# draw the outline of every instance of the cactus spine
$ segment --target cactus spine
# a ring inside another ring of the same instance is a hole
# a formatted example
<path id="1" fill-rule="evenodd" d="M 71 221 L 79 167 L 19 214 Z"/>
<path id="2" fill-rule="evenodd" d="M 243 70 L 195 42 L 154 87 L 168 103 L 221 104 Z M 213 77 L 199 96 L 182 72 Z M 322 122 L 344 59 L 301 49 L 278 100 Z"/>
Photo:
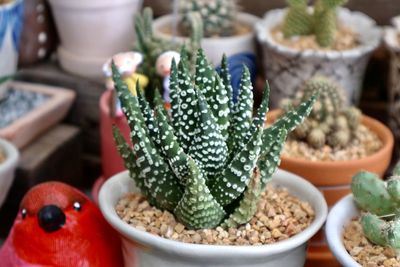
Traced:
<path id="1" fill-rule="evenodd" d="M 328 78 L 321 76 L 316 76 L 305 83 L 305 84 L 296 95 L 294 100 L 285 99 L 281 105 L 284 111 L 291 107 L 297 105 L 319 90 L 319 97 L 315 104 L 308 118 L 291 135 L 297 140 L 304 140 L 311 146 L 315 148 L 320 148 L 325 145 L 329 145 L 333 148 L 341 148 L 347 145 L 355 134 L 361 118 L 361 113 L 356 107 L 346 107 L 344 101 L 343 91 L 338 85 Z"/>
<path id="2" fill-rule="evenodd" d="M 360 172 L 352 178 L 351 188 L 355 202 L 365 213 L 361 217 L 361 223 L 364 234 L 371 242 L 378 245 L 391 247 L 398 251 L 400 247 L 400 177 L 395 171 L 387 182 L 382 181 L 377 175 L 367 172 Z"/>
<path id="3" fill-rule="evenodd" d="M 236 0 L 180 0 L 180 4 L 179 11 L 181 16 L 180 29 L 184 34 L 188 35 L 191 31 L 191 29 L 189 21 L 194 14 L 199 14 L 203 22 L 204 37 L 221 36 L 228 36 L 234 34 L 234 24 L 237 8 Z"/>
<path id="4" fill-rule="evenodd" d="M 330 47 L 334 42 L 337 26 L 336 10 L 338 6 L 345 4 L 348 0 L 316 0 L 313 9 L 313 14 L 308 7 L 308 0 L 287 0 L 289 7 L 283 23 L 283 33 L 286 38 L 298 35 L 307 35 L 314 34 L 318 43 L 322 47 Z"/>
<path id="5" fill-rule="evenodd" d="M 280 153 L 287 134 L 303 121 L 304 117 L 308 115 L 317 96 L 313 96 L 285 115 L 265 130 L 263 126 L 268 107 L 269 86 L 266 86 L 262 103 L 253 119 L 252 114 L 253 105 L 252 96 L 252 88 L 247 69 L 243 73 L 238 102 L 232 106 L 229 97 L 230 86 L 229 74 L 222 72 L 222 78 L 208 63 L 202 50 L 198 50 L 195 76 L 190 75 L 187 60 L 181 60 L 177 66 L 173 61 L 170 85 L 171 101 L 171 118 L 167 117 L 162 105 L 158 105 L 155 110 L 151 110 L 148 103 L 139 91 L 137 95 L 130 94 L 118 72 L 114 71 L 113 76 L 121 103 L 131 129 L 131 138 L 134 145 L 133 150 L 128 146 L 117 128 L 114 129 L 114 137 L 119 151 L 132 178 L 151 204 L 161 209 L 170 211 L 188 228 L 194 229 L 215 227 L 219 225 L 230 227 L 245 223 L 254 215 L 256 204 L 262 192 L 279 164 Z M 233 210 L 228 212 L 227 205 Z"/>

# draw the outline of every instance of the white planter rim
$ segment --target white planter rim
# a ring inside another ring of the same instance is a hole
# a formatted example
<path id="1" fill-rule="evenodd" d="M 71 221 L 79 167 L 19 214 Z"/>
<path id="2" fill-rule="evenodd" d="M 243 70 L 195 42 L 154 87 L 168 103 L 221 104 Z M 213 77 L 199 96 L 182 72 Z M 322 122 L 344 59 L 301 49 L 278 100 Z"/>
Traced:
<path id="1" fill-rule="evenodd" d="M 0 178 L 3 171 L 7 170 L 15 165 L 19 158 L 19 152 L 15 146 L 13 144 L 6 140 L 2 138 L 0 138 L 0 148 L 5 154 L 6 158 L 4 162 L 0 163 Z"/>
<path id="2" fill-rule="evenodd" d="M 124 186 L 128 184 L 135 184 L 129 176 L 127 171 L 119 173 L 106 181 L 102 187 L 99 194 L 99 206 L 106 220 L 121 234 L 130 240 L 135 240 L 144 245 L 167 254 L 195 258 L 216 258 L 231 257 L 240 258 L 244 257 L 261 258 L 281 253 L 295 248 L 307 242 L 322 226 L 325 220 L 327 213 L 327 204 L 321 192 L 309 182 L 298 176 L 279 169 L 275 175 L 280 178 L 274 178 L 272 184 L 287 187 L 291 186 L 296 196 L 295 188 L 297 188 L 297 194 L 302 194 L 304 198 L 308 198 L 315 211 L 315 219 L 306 229 L 294 236 L 286 240 L 267 245 L 253 246 L 231 246 L 213 245 L 191 244 L 186 243 L 163 238 L 135 228 L 122 221 L 117 214 L 115 210 L 115 205 L 118 199 L 113 203 L 108 199 L 110 194 L 118 190 L 117 187 Z"/>
<path id="3" fill-rule="evenodd" d="M 380 44 L 382 33 L 382 31 L 373 19 L 363 13 L 356 11 L 351 11 L 346 8 L 339 8 L 338 13 L 339 21 L 343 17 L 353 19 L 359 21 L 360 25 L 353 25 L 349 24 L 349 26 L 356 26 L 361 28 L 364 30 L 357 29 L 353 29 L 360 35 L 360 39 L 364 39 L 360 45 L 352 49 L 340 51 L 323 51 L 308 49 L 304 50 L 300 50 L 288 47 L 276 42 L 270 33 L 270 29 L 281 23 L 286 9 L 274 9 L 267 12 L 264 16 L 262 20 L 258 22 L 255 26 L 259 42 L 267 46 L 271 49 L 284 54 L 292 56 L 299 56 L 306 58 L 327 58 L 328 60 L 332 60 L 342 58 L 357 58 L 364 54 L 370 53 Z"/>
<path id="4" fill-rule="evenodd" d="M 238 22 L 241 22 L 248 25 L 250 30 L 248 33 L 237 35 L 228 36 L 214 37 L 203 37 L 202 40 L 208 42 L 214 41 L 218 42 L 223 41 L 229 42 L 241 38 L 247 38 L 255 33 L 254 32 L 253 25 L 258 22 L 260 18 L 254 15 L 242 12 L 238 12 L 236 18 Z M 173 14 L 167 14 L 160 17 L 154 20 L 153 26 L 153 30 L 159 35 L 166 38 L 171 38 L 171 34 L 169 34 L 159 30 L 162 26 L 169 25 L 173 24 Z M 184 40 L 189 38 L 185 36 L 173 36 L 178 40 Z"/>
<path id="5" fill-rule="evenodd" d="M 350 267 L 361 267 L 361 265 L 356 262 L 347 251 L 344 246 L 342 238 L 344 226 L 349 223 L 355 217 L 359 215 L 359 211 L 355 204 L 353 200 L 353 195 L 349 194 L 336 203 L 330 211 L 327 220 L 325 227 L 325 233 L 328 245 L 333 254 L 336 258 L 343 266 Z"/>
<path id="6" fill-rule="evenodd" d="M 50 4 L 55 7 L 59 7 L 67 9 L 74 10 L 79 11 L 77 10 L 94 9 L 101 9 L 117 7 L 130 4 L 137 2 L 138 4 L 142 2 L 142 0 L 88 0 L 49 0 Z"/>

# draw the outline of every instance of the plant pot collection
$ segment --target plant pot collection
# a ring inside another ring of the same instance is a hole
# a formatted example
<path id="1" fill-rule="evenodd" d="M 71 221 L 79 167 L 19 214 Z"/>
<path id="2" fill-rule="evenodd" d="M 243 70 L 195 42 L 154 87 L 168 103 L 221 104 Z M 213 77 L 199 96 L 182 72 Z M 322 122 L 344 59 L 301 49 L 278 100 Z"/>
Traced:
<path id="1" fill-rule="evenodd" d="M 400 224 L 395 216 L 400 198 L 400 165 L 395 166 L 392 177 L 384 179 L 400 152 L 400 17 L 393 18 L 393 26 L 384 29 L 366 14 L 341 7 L 345 1 L 313 0 L 314 6 L 287 1 L 287 8 L 266 11 L 262 18 L 242 12 L 231 0 L 186 0 L 174 1 L 171 14 L 153 18 L 153 13 L 138 0 L 84 1 L 48 0 L 60 40 L 56 55 L 61 68 L 69 73 L 105 83 L 105 90 L 98 101 L 99 119 L 101 174 L 91 188 L 92 198 L 100 211 L 93 211 L 109 223 L 96 233 L 102 241 L 107 234 L 115 243 L 114 250 L 126 267 L 243 266 L 255 267 L 268 266 L 363 266 L 356 261 L 363 248 L 350 247 L 349 232 L 357 231 L 363 245 L 377 246 L 388 259 L 382 266 L 400 266 L 395 257 L 400 245 Z M 7 114 L 0 117 L 0 208 L 5 200 L 14 178 L 19 158 L 19 151 L 64 118 L 78 96 L 71 89 L 12 81 L 0 85 L 0 111 L 7 110 Z M 390 127 L 358 110 L 366 70 L 370 57 L 383 41 L 390 54 Z M 48 202 L 26 208 L 22 202 L 14 227 L 25 220 L 38 220 L 38 227 L 62 243 L 60 229 L 68 229 L 68 221 L 85 211 L 86 198 L 78 198 L 71 203 L 58 196 Z M 0 79 L 17 71 L 19 36 L 23 23 L 23 0 L 0 0 L 0 59 Z M 53 43 L 50 26 L 36 19 L 33 46 L 23 44 L 24 58 L 21 64 L 32 64 L 49 56 Z M 6 242 L 0 253 L 13 266 L 14 260 L 30 266 L 50 266 L 46 258 L 39 256 L 32 261 L 20 258 Z M 25 22 L 49 13 L 43 9 L 44 1 L 31 2 Z M 4 13 L 13 22 L 2 29 L 1 17 Z M 297 151 L 318 151 L 309 157 L 297 155 Z M 81 243 L 96 237 L 81 234 Z M 95 242 L 87 242 L 85 246 L 95 252 Z M 377 147 L 369 153 L 366 144 Z M 364 131 L 366 138 L 360 140 L 360 131 Z M 360 149 L 346 157 L 354 147 Z M 379 205 L 392 212 L 382 212 Z M 28 36 L 31 30 L 27 28 L 23 35 Z M 49 251 L 50 259 L 57 253 Z M 300 149 L 291 150 L 293 143 Z"/>

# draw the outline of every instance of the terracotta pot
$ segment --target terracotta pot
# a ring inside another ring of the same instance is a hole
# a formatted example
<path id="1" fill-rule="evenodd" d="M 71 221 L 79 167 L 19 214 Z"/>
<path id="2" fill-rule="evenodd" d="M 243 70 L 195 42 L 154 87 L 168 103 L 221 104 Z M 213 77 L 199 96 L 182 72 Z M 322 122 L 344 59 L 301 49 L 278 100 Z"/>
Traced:
<path id="1" fill-rule="evenodd" d="M 361 170 L 373 172 L 382 177 L 390 163 L 394 141 L 393 135 L 389 129 L 383 124 L 373 118 L 363 115 L 361 123 L 377 134 L 383 143 L 383 147 L 375 153 L 365 158 L 354 160 L 328 162 L 314 161 L 298 158 L 293 158 L 285 156 L 281 156 L 281 161 L 280 168 L 294 173 L 305 178 L 316 186 L 324 195 L 329 207 L 333 206 L 337 201 L 346 195 L 351 192 L 350 185 L 352 176 Z M 325 242 L 325 237 L 321 232 L 311 240 L 309 250 L 307 257 L 307 266 L 339 266 L 331 253 L 328 249 Z M 268 121 L 272 122 L 276 120 L 282 111 L 273 109 L 268 115 Z"/>
<path id="2" fill-rule="evenodd" d="M 130 130 L 126 120 L 125 116 L 117 117 L 112 117 L 110 111 L 110 104 L 112 100 L 112 93 L 109 89 L 102 94 L 99 102 L 100 110 L 100 125 L 101 147 L 101 153 L 102 167 L 103 177 L 106 179 L 126 169 L 125 168 L 122 160 L 116 148 L 112 132 L 112 126 L 114 125 L 118 127 L 121 131 L 126 140 L 130 140 L 129 136 Z"/>
<path id="3" fill-rule="evenodd" d="M 84 0 L 79 1 L 61 0 L 49 0 L 51 6 L 60 38 L 61 44 L 58 50 L 58 54 L 61 65 L 65 70 L 78 75 L 88 77 L 102 77 L 102 66 L 107 59 L 118 52 L 130 50 L 134 39 L 134 28 L 133 22 L 134 16 L 140 8 L 141 1 L 137 0 Z"/>
<path id="4" fill-rule="evenodd" d="M 359 35 L 360 45 L 352 49 L 343 51 L 323 51 L 307 49 L 305 50 L 300 50 L 287 47 L 275 41 L 271 34 L 271 29 L 282 23 L 286 10 L 284 9 L 277 9 L 268 11 L 260 22 L 256 24 L 257 35 L 257 39 L 262 46 L 263 52 L 265 76 L 268 80 L 270 85 L 274 90 L 271 91 L 271 108 L 277 108 L 282 98 L 292 97 L 295 93 L 299 85 L 317 74 L 327 76 L 338 81 L 341 86 L 346 89 L 346 98 L 349 103 L 358 103 L 361 92 L 361 87 L 366 67 L 370 56 L 373 50 L 380 44 L 381 34 L 381 30 L 376 24 L 374 20 L 359 12 L 354 12 L 344 8 L 338 8 L 338 20 L 343 21 Z"/>
<path id="5" fill-rule="evenodd" d="M 220 64 L 222 56 L 224 53 L 228 56 L 246 52 L 256 54 L 255 33 L 252 26 L 260 19 L 253 15 L 245 13 L 238 13 L 237 20 L 242 24 L 247 25 L 251 28 L 248 33 L 240 35 L 223 37 L 213 38 L 211 37 L 202 39 L 201 44 L 209 61 L 215 66 Z M 173 39 L 182 44 L 188 40 L 184 37 L 174 36 L 163 31 L 164 28 L 172 27 L 173 23 L 173 15 L 169 14 L 156 19 L 153 25 L 154 33 L 155 35 L 169 40 Z"/>
<path id="6" fill-rule="evenodd" d="M 121 235 L 125 266 L 188 267 L 198 267 L 202 266 L 215 267 L 231 267 L 235 266 L 246 267 L 270 267 L 275 266 L 295 267 L 304 265 L 305 253 L 308 239 L 318 231 L 324 222 L 327 210 L 325 200 L 319 191 L 310 183 L 298 176 L 282 170 L 277 170 L 270 184 L 287 188 L 290 193 L 309 203 L 315 209 L 315 218 L 308 228 L 288 239 L 271 244 L 256 246 L 231 246 L 195 244 L 190 244 L 163 238 L 130 226 L 120 219 L 115 210 L 115 205 L 122 196 L 129 192 L 138 192 L 133 179 L 130 178 L 127 171 L 118 174 L 107 180 L 102 187 L 99 194 L 99 206 L 105 218 L 110 224 Z"/>

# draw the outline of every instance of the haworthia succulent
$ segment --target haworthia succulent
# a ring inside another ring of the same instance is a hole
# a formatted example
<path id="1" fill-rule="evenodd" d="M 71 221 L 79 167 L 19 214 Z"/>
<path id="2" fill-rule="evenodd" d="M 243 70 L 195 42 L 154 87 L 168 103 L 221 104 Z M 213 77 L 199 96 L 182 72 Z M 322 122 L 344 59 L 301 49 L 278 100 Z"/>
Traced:
<path id="1" fill-rule="evenodd" d="M 196 68 L 197 72 L 193 78 L 189 71 L 189 62 L 183 53 L 178 67 L 173 61 L 170 82 L 171 110 L 171 120 L 159 100 L 153 112 L 141 93 L 136 96 L 132 96 L 113 66 L 114 79 L 122 106 L 130 127 L 133 150 L 128 146 L 118 132 L 114 133 L 118 149 L 132 177 L 153 206 L 173 212 L 176 218 L 188 228 L 192 229 L 216 227 L 225 221 L 224 226 L 243 224 L 249 220 L 254 213 L 260 195 L 279 163 L 279 155 L 288 132 L 302 121 L 303 117 L 308 114 L 315 100 L 315 96 L 288 113 L 271 127 L 264 130 L 264 122 L 268 107 L 269 86 L 266 86 L 262 103 L 253 120 L 252 115 L 253 102 L 252 97 L 252 87 L 247 69 L 243 73 L 241 89 L 238 103 L 232 108 L 230 80 L 225 58 L 220 77 L 208 64 L 200 50 Z"/>
<path id="2" fill-rule="evenodd" d="M 233 97 L 233 89 L 231 83 L 231 77 L 227 58 L 225 54 L 224 53 L 222 59 L 221 63 L 220 76 L 222 80 L 224 87 L 225 85 L 225 90 L 229 100 L 228 105 L 229 103 L 229 108 L 232 114 L 234 106 Z"/>

